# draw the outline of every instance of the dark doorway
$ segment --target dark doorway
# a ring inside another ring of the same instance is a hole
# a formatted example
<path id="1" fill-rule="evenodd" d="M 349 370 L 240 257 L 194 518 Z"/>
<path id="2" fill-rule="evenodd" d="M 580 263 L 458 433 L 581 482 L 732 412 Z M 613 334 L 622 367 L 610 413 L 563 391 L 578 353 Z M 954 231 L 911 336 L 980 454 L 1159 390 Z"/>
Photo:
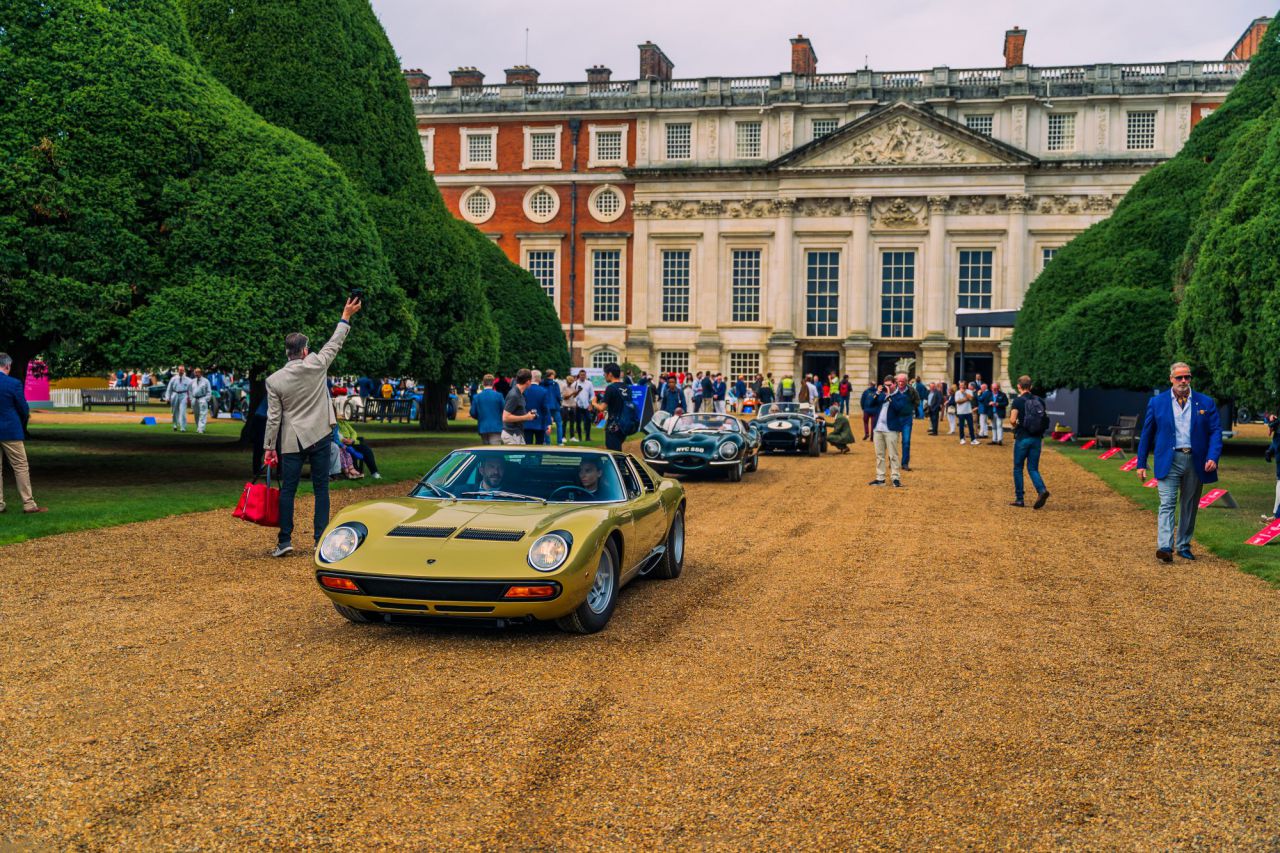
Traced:
<path id="1" fill-rule="evenodd" d="M 839 376 L 840 362 L 840 353 L 835 351 L 809 351 L 802 354 L 802 373 L 807 374 L 812 374 L 824 379 L 833 373 Z"/>
<path id="2" fill-rule="evenodd" d="M 993 355 L 989 353 L 965 353 L 963 366 L 961 362 L 961 356 L 957 352 L 953 359 L 953 381 L 973 381 L 978 373 L 983 377 L 983 382 L 990 383 L 993 378 Z"/>
<path id="3" fill-rule="evenodd" d="M 877 354 L 877 364 L 876 373 L 872 378 L 877 384 L 887 376 L 898 373 L 897 364 L 903 358 L 917 359 L 916 352 L 906 352 L 881 352 Z M 906 371 L 909 375 L 916 374 L 916 364 L 910 369 Z"/>

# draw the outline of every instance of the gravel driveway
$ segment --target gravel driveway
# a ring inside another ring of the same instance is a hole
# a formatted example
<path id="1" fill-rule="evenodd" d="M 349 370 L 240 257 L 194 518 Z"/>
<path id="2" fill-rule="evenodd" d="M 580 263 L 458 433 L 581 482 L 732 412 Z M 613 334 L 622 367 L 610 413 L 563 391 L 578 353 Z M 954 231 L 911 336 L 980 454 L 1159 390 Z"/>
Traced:
<path id="1" fill-rule="evenodd" d="M 0 549 L 0 742 L 0 846 L 108 849 L 381 846 L 439 849 L 974 847 L 1280 847 L 1280 594 L 1216 558 L 1164 566 L 1153 561 L 1154 520 L 1076 466 L 1048 452 L 1043 465 L 1054 496 L 1043 512 L 1008 508 L 1010 448 L 964 446 L 917 434 L 905 489 L 871 488 L 871 446 L 860 441 L 849 456 L 769 458 L 741 484 L 690 482 L 687 561 L 682 579 L 630 586 L 606 632 L 585 638 L 534 627 L 499 632 L 349 626 L 314 587 L 308 559 L 265 559 L 271 534 L 215 512 L 27 542 Z"/>

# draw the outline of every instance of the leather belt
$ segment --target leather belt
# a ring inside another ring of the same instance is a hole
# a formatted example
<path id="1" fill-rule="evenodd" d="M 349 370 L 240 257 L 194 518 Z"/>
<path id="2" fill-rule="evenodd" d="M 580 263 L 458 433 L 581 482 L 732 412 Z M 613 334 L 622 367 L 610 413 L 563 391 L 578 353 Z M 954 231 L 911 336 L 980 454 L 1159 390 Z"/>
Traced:
<path id="1" fill-rule="evenodd" d="M 1175 448 L 1176 452 L 1185 454 L 1189 454 L 1193 451 L 1189 448 Z"/>

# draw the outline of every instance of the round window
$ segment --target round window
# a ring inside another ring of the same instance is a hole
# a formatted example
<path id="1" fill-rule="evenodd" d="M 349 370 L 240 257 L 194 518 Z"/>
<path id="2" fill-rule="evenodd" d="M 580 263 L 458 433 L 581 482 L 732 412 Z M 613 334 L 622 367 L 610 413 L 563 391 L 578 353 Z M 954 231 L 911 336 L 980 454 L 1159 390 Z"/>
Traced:
<path id="1" fill-rule="evenodd" d="M 597 220 L 604 222 L 613 222 L 621 216 L 625 207 L 625 200 L 620 190 L 610 185 L 603 185 L 592 192 L 589 203 L 592 214 Z"/>
<path id="2" fill-rule="evenodd" d="M 470 222 L 478 224 L 486 221 L 493 215 L 495 208 L 495 203 L 492 193 L 484 187 L 473 187 L 463 195 L 460 206 L 463 218 Z"/>
<path id="3" fill-rule="evenodd" d="M 525 212 L 528 218 L 535 222 L 542 223 L 548 222 L 559 212 L 560 202 L 559 197 L 555 190 L 546 186 L 532 188 L 526 195 L 524 201 Z"/>

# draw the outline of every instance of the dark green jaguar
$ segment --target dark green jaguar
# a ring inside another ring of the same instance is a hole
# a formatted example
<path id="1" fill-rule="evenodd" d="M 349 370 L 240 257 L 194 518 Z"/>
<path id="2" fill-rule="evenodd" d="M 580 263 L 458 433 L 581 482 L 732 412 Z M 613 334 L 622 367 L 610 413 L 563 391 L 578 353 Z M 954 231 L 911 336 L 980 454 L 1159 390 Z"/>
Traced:
<path id="1" fill-rule="evenodd" d="M 705 413 L 671 415 L 659 411 L 645 428 L 646 435 L 641 446 L 645 462 L 660 472 L 670 474 L 693 474 L 711 472 L 723 472 L 731 482 L 740 481 L 744 473 L 757 470 L 759 462 L 760 438 L 754 422 L 744 423 L 732 415 Z"/>

